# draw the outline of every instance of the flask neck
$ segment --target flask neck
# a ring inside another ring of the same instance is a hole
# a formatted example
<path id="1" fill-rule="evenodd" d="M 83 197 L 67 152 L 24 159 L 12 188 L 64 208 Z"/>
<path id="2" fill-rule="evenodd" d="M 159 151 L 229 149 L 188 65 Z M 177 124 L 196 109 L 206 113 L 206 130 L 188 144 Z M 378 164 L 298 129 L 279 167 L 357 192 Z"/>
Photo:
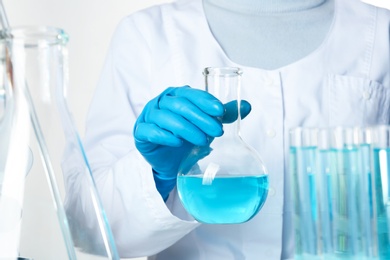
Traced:
<path id="1" fill-rule="evenodd" d="M 224 137 L 232 137 L 239 136 L 240 121 L 241 115 L 240 113 L 241 99 L 240 93 L 241 89 L 241 78 L 242 72 L 239 68 L 231 67 L 225 67 L 223 68 L 206 68 L 204 71 L 206 91 L 214 96 L 224 104 L 226 110 L 224 116 L 222 120 L 224 131 Z"/>
<path id="2" fill-rule="evenodd" d="M 223 137 L 226 138 L 239 138 L 240 136 L 240 117 L 238 117 L 237 120 L 231 123 L 223 123 L 223 128 L 224 132 Z"/>
<path id="3" fill-rule="evenodd" d="M 206 91 L 218 98 L 221 102 L 225 104 L 232 101 L 240 100 L 241 77 L 242 71 L 238 68 L 232 68 L 229 67 L 225 68 L 207 68 L 204 70 L 205 82 Z M 239 105 L 239 102 L 236 104 Z"/>

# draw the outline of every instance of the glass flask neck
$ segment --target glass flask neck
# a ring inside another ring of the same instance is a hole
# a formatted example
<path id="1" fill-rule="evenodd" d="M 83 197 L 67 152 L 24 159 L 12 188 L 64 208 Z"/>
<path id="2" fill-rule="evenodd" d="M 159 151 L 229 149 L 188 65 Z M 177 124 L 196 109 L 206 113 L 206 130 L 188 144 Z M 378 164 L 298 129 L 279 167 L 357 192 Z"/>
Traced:
<path id="1" fill-rule="evenodd" d="M 224 123 L 223 126 L 224 134 L 224 138 L 240 138 L 240 115 L 238 115 L 237 120 L 231 123 Z"/>
<path id="2" fill-rule="evenodd" d="M 241 97 L 240 93 L 241 89 L 241 78 L 242 72 L 240 68 L 234 67 L 227 67 L 217 68 L 209 67 L 204 69 L 206 91 L 214 96 L 218 99 L 224 104 L 226 109 L 224 118 L 219 118 L 224 124 L 224 137 L 230 137 L 239 136 L 241 115 L 240 111 L 241 101 Z M 230 123 L 223 119 L 227 117 L 237 119 Z"/>

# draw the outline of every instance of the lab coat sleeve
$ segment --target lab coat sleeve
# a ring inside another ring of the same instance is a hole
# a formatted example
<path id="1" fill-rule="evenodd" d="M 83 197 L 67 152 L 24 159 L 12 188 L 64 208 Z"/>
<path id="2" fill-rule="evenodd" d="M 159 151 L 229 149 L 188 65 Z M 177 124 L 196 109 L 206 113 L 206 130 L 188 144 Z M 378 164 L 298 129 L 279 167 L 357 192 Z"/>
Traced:
<path id="1" fill-rule="evenodd" d="M 197 227 L 199 223 L 190 219 L 182 220 L 171 214 L 155 187 L 151 168 L 135 148 L 132 133 L 134 124 L 143 107 L 154 95 L 150 89 L 152 55 L 148 46 L 141 33 L 140 25 L 135 25 L 132 19 L 128 17 L 121 22 L 113 36 L 106 61 L 88 113 L 86 134 L 84 144 L 96 186 L 113 232 L 117 247 L 121 257 L 135 257 L 155 254 L 168 247 Z M 66 208 L 72 219 L 93 227 L 91 232 L 98 232 L 98 226 L 93 217 L 94 213 L 87 189 L 88 183 L 84 175 L 79 172 L 77 167 L 72 167 L 72 156 L 68 155 L 66 163 L 65 180 L 67 189 Z"/>

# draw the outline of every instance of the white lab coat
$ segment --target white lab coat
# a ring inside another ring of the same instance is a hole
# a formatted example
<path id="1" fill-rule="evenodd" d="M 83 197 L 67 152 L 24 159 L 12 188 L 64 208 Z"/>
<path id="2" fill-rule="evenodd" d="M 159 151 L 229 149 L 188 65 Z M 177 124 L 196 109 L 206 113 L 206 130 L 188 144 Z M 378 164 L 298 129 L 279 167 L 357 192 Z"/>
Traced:
<path id="1" fill-rule="evenodd" d="M 85 146 L 99 191 L 115 236 L 118 248 L 122 257 L 151 256 L 151 259 L 172 260 L 284 259 L 293 257 L 292 214 L 288 165 L 288 132 L 293 126 L 319 126 L 385 124 L 389 123 L 390 94 L 389 37 L 390 12 L 353 0 L 335 0 L 335 16 L 331 28 L 323 43 L 308 56 L 287 66 L 272 71 L 240 65 L 229 59 L 210 31 L 203 10 L 201 0 L 180 0 L 173 3 L 149 8 L 126 17 L 119 25 L 113 37 L 104 68 L 89 111 L 85 140 Z M 134 123 L 147 102 L 162 92 L 166 87 L 188 85 L 194 88 L 204 88 L 202 69 L 209 66 L 237 66 L 243 69 L 242 97 L 252 103 L 252 113 L 241 123 L 242 138 L 259 152 L 269 172 L 270 191 L 267 201 L 257 216 L 247 223 L 236 225 L 205 225 L 197 223 L 184 210 L 174 189 L 165 204 L 155 187 L 151 168 L 135 148 L 132 134 Z M 84 196 L 75 191 L 68 194 L 67 207 L 80 219 L 93 213 L 80 206 Z M 67 182 L 68 187 L 74 187 L 76 182 L 82 182 L 74 170 Z"/>

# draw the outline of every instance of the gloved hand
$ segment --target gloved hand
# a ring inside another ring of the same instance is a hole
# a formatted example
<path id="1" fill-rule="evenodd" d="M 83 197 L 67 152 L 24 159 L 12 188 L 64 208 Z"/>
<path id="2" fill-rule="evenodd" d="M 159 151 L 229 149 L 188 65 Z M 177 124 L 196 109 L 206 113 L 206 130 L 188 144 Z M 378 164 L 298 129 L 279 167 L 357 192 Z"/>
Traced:
<path id="1" fill-rule="evenodd" d="M 181 161 L 188 153 L 194 145 L 201 146 L 208 145 L 214 138 L 223 135 L 222 122 L 232 122 L 236 120 L 237 116 L 237 108 L 234 101 L 224 105 L 212 95 L 205 91 L 184 86 L 185 87 L 172 87 L 168 88 L 158 96 L 147 103 L 137 120 L 134 127 L 134 135 L 136 147 L 152 167 L 157 189 L 163 198 L 166 199 L 176 183 L 177 172 Z M 242 118 L 250 112 L 250 104 L 244 101 L 241 105 Z"/>

